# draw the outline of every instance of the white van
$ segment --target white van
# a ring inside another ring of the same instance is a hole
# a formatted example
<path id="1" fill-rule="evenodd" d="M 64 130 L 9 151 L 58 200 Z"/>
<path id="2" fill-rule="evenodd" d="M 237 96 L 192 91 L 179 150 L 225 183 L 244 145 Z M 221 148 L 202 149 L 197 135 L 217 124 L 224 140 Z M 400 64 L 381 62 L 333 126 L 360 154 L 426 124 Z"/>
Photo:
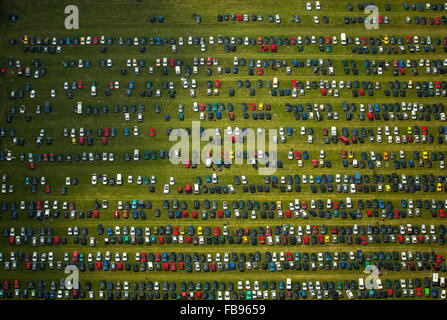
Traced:
<path id="1" fill-rule="evenodd" d="M 181 69 L 180 71 L 180 66 L 176 66 L 175 69 L 175 73 L 178 75 L 180 75 Z"/>
<path id="2" fill-rule="evenodd" d="M 197 184 L 194 184 L 194 194 L 200 194 L 200 191 L 199 184 L 195 183 Z"/>
<path id="3" fill-rule="evenodd" d="M 359 290 L 363 290 L 365 289 L 364 280 L 363 278 L 359 278 L 358 280 L 358 284 Z"/>
<path id="4" fill-rule="evenodd" d="M 439 286 L 443 288 L 445 287 L 445 277 L 440 277 L 440 281 Z"/>
<path id="5" fill-rule="evenodd" d="M 212 178 L 212 182 L 213 184 L 217 184 L 218 182 L 217 174 L 215 173 L 213 173 Z"/>
<path id="6" fill-rule="evenodd" d="M 292 288 L 292 283 L 291 278 L 287 278 L 286 281 L 286 290 L 291 290 Z"/>
<path id="7" fill-rule="evenodd" d="M 76 113 L 78 114 L 82 114 L 83 111 L 82 102 L 77 102 L 77 106 Z"/>
<path id="8" fill-rule="evenodd" d="M 331 135 L 333 136 L 337 136 L 337 128 L 334 126 L 332 126 L 331 129 Z"/>
<path id="9" fill-rule="evenodd" d="M 342 45 L 346 45 L 347 44 L 346 37 L 346 33 L 341 33 L 341 43 Z"/>
<path id="10" fill-rule="evenodd" d="M 140 150 L 136 149 L 134 151 L 134 161 L 139 161 L 139 151 Z"/>
<path id="11" fill-rule="evenodd" d="M 278 88 L 278 81 L 277 77 L 274 77 L 273 80 L 273 88 L 276 89 Z"/>
<path id="12" fill-rule="evenodd" d="M 352 202 L 350 198 L 348 196 L 346 199 L 346 205 L 347 209 L 351 209 L 352 207 Z"/>
<path id="13" fill-rule="evenodd" d="M 122 176 L 119 172 L 119 174 L 117 174 L 117 180 L 116 178 L 117 181 L 117 185 L 122 185 Z"/>
<path id="14" fill-rule="evenodd" d="M 434 287 L 435 286 L 439 285 L 439 274 L 437 273 L 433 273 L 433 277 L 432 282 Z"/>

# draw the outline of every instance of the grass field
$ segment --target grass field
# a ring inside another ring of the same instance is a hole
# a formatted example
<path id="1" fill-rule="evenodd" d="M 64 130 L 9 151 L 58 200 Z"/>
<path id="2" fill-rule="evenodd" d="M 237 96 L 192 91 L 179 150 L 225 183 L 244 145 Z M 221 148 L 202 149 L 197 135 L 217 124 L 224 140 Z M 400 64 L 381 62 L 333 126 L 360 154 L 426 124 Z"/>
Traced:
<path id="1" fill-rule="evenodd" d="M 358 172 L 372 176 L 374 170 L 367 169 L 344 168 L 340 157 L 342 149 L 354 150 L 354 158 L 361 160 L 361 152 L 394 152 L 405 151 L 406 159 L 413 159 L 413 151 L 444 152 L 443 145 L 415 143 L 411 144 L 366 143 L 346 146 L 342 144 L 324 144 L 322 130 L 331 126 L 369 129 L 398 126 L 401 134 L 405 134 L 409 125 L 427 126 L 429 132 L 436 136 L 442 121 L 346 121 L 341 102 L 371 104 L 411 102 L 430 104 L 446 103 L 444 97 L 417 98 L 416 90 L 407 90 L 407 97 L 386 97 L 383 92 L 389 81 L 429 81 L 446 80 L 442 75 L 426 75 L 423 67 L 419 69 L 419 76 L 413 76 L 409 67 L 405 75 L 394 76 L 390 67 L 381 75 L 365 75 L 364 58 L 379 61 L 401 59 L 445 59 L 442 45 L 436 45 L 436 51 L 428 53 L 360 55 L 351 53 L 350 46 L 332 45 L 332 53 L 320 52 L 317 45 L 305 45 L 301 53 L 296 46 L 280 46 L 277 53 L 259 53 L 259 46 L 237 45 L 237 52 L 226 53 L 222 44 L 208 45 L 208 36 L 274 37 L 337 36 L 344 32 L 353 37 L 367 37 L 421 35 L 444 39 L 445 26 L 405 24 L 405 16 L 441 16 L 440 12 L 404 11 L 400 0 L 392 2 L 392 11 L 385 13 L 392 22 L 375 30 L 366 30 L 362 24 L 344 25 L 343 16 L 364 16 L 355 6 L 354 12 L 348 12 L 346 4 L 322 1 L 322 11 L 305 11 L 305 1 L 282 1 L 279 8 L 276 1 L 149 1 L 45 1 L 34 2 L 5 0 L 1 2 L 0 67 L 7 66 L 10 55 L 28 67 L 37 56 L 48 74 L 37 79 L 17 76 L 17 68 L 6 68 L 7 75 L 0 76 L 0 126 L 6 128 L 6 137 L 0 138 L 1 151 L 11 150 L 15 160 L 0 163 L 1 173 L 8 175 L 8 183 L 15 186 L 14 193 L 0 194 L 0 202 L 48 200 L 74 201 L 78 210 L 91 210 L 95 199 L 109 201 L 109 208 L 100 212 L 100 219 L 67 219 L 63 217 L 40 220 L 28 217 L 28 210 L 18 210 L 18 218 L 13 220 L 10 209 L 1 213 L 1 228 L 32 226 L 36 232 L 42 227 L 52 226 L 55 235 L 66 236 L 68 226 L 86 227 L 97 240 L 96 248 L 74 244 L 70 236 L 67 245 L 54 246 L 9 245 L 7 237 L 1 237 L 0 248 L 7 260 L 11 251 L 27 253 L 54 251 L 56 260 L 62 260 L 64 252 L 80 251 L 85 254 L 99 251 L 126 252 L 133 263 L 136 252 L 199 252 L 208 253 L 270 251 L 329 252 L 356 251 L 359 246 L 336 244 L 287 246 L 215 245 L 200 246 L 171 244 L 145 246 L 131 245 L 105 245 L 96 233 L 98 222 L 105 227 L 124 226 L 197 226 L 222 227 L 226 222 L 231 229 L 283 225 L 343 225 L 384 223 L 398 226 L 407 224 L 440 226 L 442 219 L 431 216 L 430 210 L 423 209 L 420 217 L 396 219 L 364 218 L 357 220 L 337 218 L 283 219 L 235 219 L 192 220 L 193 200 L 200 199 L 202 211 L 203 199 L 216 200 L 221 210 L 222 200 L 230 203 L 234 200 L 281 201 L 285 207 L 296 198 L 309 202 L 313 199 L 340 201 L 349 196 L 357 209 L 357 200 L 380 199 L 392 202 L 394 208 L 400 208 L 401 199 L 445 200 L 445 192 L 418 192 L 414 194 L 399 192 L 340 194 L 336 192 L 312 194 L 308 184 L 302 184 L 300 193 L 282 193 L 276 187 L 269 193 L 242 193 L 242 186 L 235 186 L 236 194 L 178 194 L 174 188 L 195 183 L 196 177 L 214 173 L 202 163 L 195 169 L 171 164 L 168 159 L 124 161 L 124 153 L 135 149 L 168 150 L 173 144 L 166 135 L 166 128 L 191 128 L 191 121 L 199 121 L 199 114 L 192 110 L 193 103 L 233 103 L 236 119 L 230 122 L 226 109 L 221 120 L 200 122 L 205 129 L 219 127 L 222 132 L 228 126 L 244 128 L 294 128 L 294 134 L 278 145 L 278 157 L 285 165 L 275 173 L 277 177 L 289 175 L 353 174 Z M 80 282 L 90 281 L 96 291 L 100 280 L 115 281 L 177 281 L 178 289 L 181 281 L 286 280 L 355 280 L 366 275 L 360 270 L 281 271 L 254 270 L 207 273 L 168 272 L 98 271 L 80 273 Z M 157 58 L 178 58 L 192 66 L 193 57 L 218 57 L 220 66 L 233 66 L 233 58 L 287 60 L 289 66 L 293 59 L 331 58 L 335 71 L 335 76 L 313 76 L 311 68 L 292 68 L 292 74 L 286 74 L 284 67 L 274 71 L 266 67 L 262 76 L 248 76 L 247 67 L 240 67 L 239 74 L 217 74 L 215 66 L 211 76 L 206 75 L 206 66 L 199 66 L 199 73 L 191 76 L 197 80 L 196 98 L 191 98 L 171 67 L 167 77 L 154 65 Z M 292 80 L 380 81 L 382 90 L 374 90 L 374 96 L 353 97 L 350 89 L 341 89 L 338 97 L 321 95 L 319 89 L 307 90 L 303 97 L 271 96 L 264 83 L 278 76 L 281 88 L 290 87 Z M 103 54 L 98 46 L 63 46 L 60 54 L 23 52 L 23 45 L 10 46 L 9 39 L 18 39 L 24 35 L 39 37 L 113 36 L 114 42 Z M 36 163 L 36 171 L 30 171 L 27 161 L 18 161 L 20 153 L 80 153 L 85 152 L 114 152 L 115 162 L 89 161 L 54 163 Z M 187 37 L 196 35 L 206 39 L 206 52 L 201 52 L 199 46 L 178 46 L 174 55 L 169 46 L 154 46 L 147 44 L 145 53 L 140 53 L 139 46 L 118 46 L 118 38 L 150 36 Z M 296 104 L 329 104 L 340 114 L 340 120 L 327 120 L 325 111 L 323 121 L 309 120 L 295 120 L 293 112 L 286 112 L 285 103 Z M 115 220 L 113 214 L 118 200 L 129 201 L 133 199 L 151 200 L 154 209 L 146 210 L 147 220 L 122 219 Z M 24 262 L 20 262 L 18 269 L 3 272 L 4 264 L 0 265 L 0 280 L 58 280 L 64 277 L 63 270 L 27 271 Z M 381 251 L 435 251 L 445 256 L 445 247 L 434 243 L 411 245 L 382 243 L 360 247 L 366 253 Z M 248 164 L 232 166 L 219 172 L 219 184 L 234 184 L 233 175 L 246 175 L 249 184 L 264 184 L 264 178 Z M 383 161 L 383 167 L 374 169 L 377 174 L 444 175 L 437 160 L 431 169 L 424 167 L 395 170 L 392 161 Z M 324 149 L 333 168 L 313 168 L 310 160 L 305 161 L 302 168 L 286 158 L 290 149 L 309 152 L 309 159 L 318 159 L 320 149 Z M 240 105 L 244 102 L 249 106 L 251 102 L 271 105 L 272 120 L 244 120 Z M 71 145 L 71 138 L 63 136 L 63 128 L 92 128 L 94 139 L 94 146 Z M 264 13 L 264 22 L 216 22 L 217 13 Z M 155 88 L 161 88 L 163 81 L 175 81 L 176 97 L 171 99 L 166 89 L 160 97 L 139 97 L 139 89 L 145 89 L 149 79 Z M 190 216 L 185 219 L 169 219 L 162 200 L 186 200 Z M 115 105 L 145 104 L 144 122 L 138 123 L 135 114 L 131 114 L 131 121 L 125 121 L 122 112 L 113 113 Z M 64 6 L 75 3 L 79 8 L 80 30 L 65 30 Z M 110 177 L 122 172 L 125 181 L 122 186 L 92 185 L 90 181 L 93 173 Z M 386 271 L 382 277 L 391 279 L 431 277 L 433 270 L 418 271 Z M 45 176 L 52 192 L 48 195 L 40 184 L 35 195 L 25 183 L 26 176 Z M 76 115 L 73 111 L 77 101 L 82 101 L 84 106 L 108 106 L 109 113 Z M 146 65 L 138 76 L 129 68 L 125 77 L 120 71 L 128 59 L 145 59 Z M 24 89 L 27 82 L 36 90 L 36 98 L 10 99 L 10 91 Z M 150 193 L 147 186 L 135 184 L 137 175 L 156 176 L 155 193 Z M 107 146 L 101 145 L 96 129 L 117 128 L 117 137 L 109 138 Z M 218 96 L 206 96 L 206 81 L 220 79 L 222 85 Z M 26 107 L 26 114 L 32 114 L 32 121 L 26 122 L 24 114 L 14 114 L 12 123 L 5 123 L 13 105 Z M 68 99 L 62 85 L 66 82 L 83 81 L 84 89 L 73 90 L 73 99 Z M 91 59 L 91 68 L 64 68 L 63 61 Z M 42 127 L 53 140 L 51 147 L 44 144 L 38 148 L 34 142 Z M 357 62 L 359 75 L 344 75 L 343 59 Z M 257 94 L 251 97 L 247 88 L 237 89 L 237 79 L 249 79 Z M 301 126 L 314 128 L 314 144 L 307 144 L 307 137 L 299 134 Z M 60 193 L 67 176 L 79 178 L 79 185 L 69 186 L 66 196 Z M 13 127 L 17 137 L 25 139 L 25 146 L 13 145 L 8 134 Z M 110 81 L 120 81 L 120 88 L 107 97 L 104 92 Z M 169 182 L 169 176 L 174 176 L 176 184 L 168 196 L 163 195 L 163 185 Z M 42 105 L 49 100 L 52 113 L 35 114 L 36 105 Z M 139 126 L 139 136 L 123 136 L 124 127 L 131 129 L 135 124 Z M 312 20 L 313 15 L 328 16 L 329 24 L 315 25 Z M 98 62 L 102 58 L 112 58 L 113 68 L 102 68 Z M 281 24 L 266 22 L 268 14 L 280 14 Z M 90 84 L 94 79 L 97 83 L 98 96 L 90 96 Z M 125 95 L 129 80 L 136 85 L 131 98 Z M 148 18 L 152 16 L 164 16 L 164 23 L 150 23 Z M 178 120 L 178 104 L 183 104 L 185 121 Z M 18 22 L 11 24 L 8 17 L 13 11 L 19 16 Z M 197 25 L 191 15 L 198 12 L 202 17 L 202 23 Z M 301 24 L 291 23 L 290 16 L 300 14 Z M 385 12 L 384 1 L 377 0 L 378 9 Z M 257 89 L 257 79 L 263 79 L 265 88 Z M 153 217 L 156 207 L 163 211 L 160 218 Z M 134 184 L 127 184 L 127 175 L 134 175 Z M 150 127 L 156 128 L 156 137 L 149 137 Z M 235 97 L 229 97 L 229 88 L 236 88 Z M 161 113 L 154 113 L 154 104 L 160 104 Z M 154 74 L 148 74 L 147 66 L 154 66 Z M 171 115 L 171 122 L 163 120 L 166 113 Z M 56 91 L 56 98 L 49 97 L 53 87 Z"/>

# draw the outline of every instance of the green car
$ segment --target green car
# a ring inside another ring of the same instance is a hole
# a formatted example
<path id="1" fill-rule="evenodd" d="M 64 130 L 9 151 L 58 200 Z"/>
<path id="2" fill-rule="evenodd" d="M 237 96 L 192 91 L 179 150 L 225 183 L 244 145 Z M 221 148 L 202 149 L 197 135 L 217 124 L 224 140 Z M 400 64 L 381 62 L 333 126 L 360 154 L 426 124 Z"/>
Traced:
<path id="1" fill-rule="evenodd" d="M 67 194 L 67 190 L 66 186 L 62 186 L 61 189 L 61 193 L 62 195 L 66 195 Z"/>
<path id="2" fill-rule="evenodd" d="M 430 289 L 429 288 L 425 288 L 425 296 L 428 297 L 430 296 Z"/>
<path id="3" fill-rule="evenodd" d="M 247 291 L 246 295 L 246 299 L 249 300 L 253 299 L 252 298 L 252 292 L 251 291 Z"/>

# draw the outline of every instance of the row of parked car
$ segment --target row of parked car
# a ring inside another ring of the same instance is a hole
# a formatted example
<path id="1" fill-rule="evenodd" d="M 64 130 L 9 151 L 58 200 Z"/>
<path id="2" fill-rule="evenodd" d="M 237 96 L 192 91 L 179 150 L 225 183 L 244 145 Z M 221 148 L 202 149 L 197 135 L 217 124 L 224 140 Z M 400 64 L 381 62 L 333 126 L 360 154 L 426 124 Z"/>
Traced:
<path id="1" fill-rule="evenodd" d="M 355 299 L 403 297 L 417 298 L 422 296 L 435 299 L 446 299 L 445 278 L 436 273 L 432 273 L 430 277 L 419 278 L 383 279 L 378 278 L 370 281 L 361 277 L 356 280 L 335 281 L 329 280 L 315 280 L 293 281 L 289 278 L 277 281 L 259 281 L 239 280 L 235 283 L 222 281 L 183 281 L 179 284 L 173 281 L 159 282 L 155 280 L 136 282 L 123 281 L 119 280 L 115 282 L 111 281 L 101 280 L 99 286 L 99 292 L 93 289 L 92 284 L 88 281 L 84 283 L 61 279 L 57 281 L 52 280 L 48 283 L 42 280 L 37 280 L 37 293 L 35 281 L 31 280 L 24 284 L 17 280 L 11 281 L 5 280 L 2 284 L 0 291 L 0 298 L 6 299 L 19 298 L 36 298 L 48 300 L 61 299 L 87 299 L 94 300 L 96 292 L 99 299 L 151 300 L 155 299 L 228 300 L 277 299 L 283 300 L 288 299 L 339 299 L 344 298 L 343 289 L 348 299 Z"/>

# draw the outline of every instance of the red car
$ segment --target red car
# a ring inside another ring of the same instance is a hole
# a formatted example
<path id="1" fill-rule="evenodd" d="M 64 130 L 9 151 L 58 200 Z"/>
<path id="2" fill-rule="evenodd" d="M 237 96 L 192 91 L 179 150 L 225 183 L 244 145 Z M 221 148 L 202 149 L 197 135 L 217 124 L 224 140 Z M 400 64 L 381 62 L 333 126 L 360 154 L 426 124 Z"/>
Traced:
<path id="1" fill-rule="evenodd" d="M 14 287 L 15 289 L 19 289 L 20 287 L 19 280 L 14 280 Z"/>
<path id="2" fill-rule="evenodd" d="M 114 217 L 115 219 L 119 219 L 119 212 L 115 210 L 114 213 Z"/>
<path id="3" fill-rule="evenodd" d="M 102 137 L 102 141 L 101 139 L 103 145 L 107 145 L 107 144 L 108 141 L 106 137 Z"/>
<path id="4" fill-rule="evenodd" d="M 169 64 L 170 66 L 174 66 L 174 60 L 175 59 L 171 58 Z"/>
<path id="5" fill-rule="evenodd" d="M 171 262 L 171 271 L 175 271 L 174 272 L 177 270 L 176 263 L 175 262 Z"/>
<path id="6" fill-rule="evenodd" d="M 263 68 L 258 68 L 258 75 L 263 75 Z"/>
<path id="7" fill-rule="evenodd" d="M 263 236 L 259 236 L 260 245 L 261 244 L 265 244 L 265 237 Z"/>
<path id="8" fill-rule="evenodd" d="M 79 81 L 78 84 L 78 88 L 81 89 L 83 88 L 83 84 L 82 81 Z"/>
<path id="9" fill-rule="evenodd" d="M 109 89 L 113 90 L 115 88 L 114 83 L 115 82 L 110 81 L 109 84 Z"/>
<path id="10" fill-rule="evenodd" d="M 93 43 L 94 45 L 98 45 L 99 41 L 98 42 L 98 38 L 96 35 L 93 39 Z"/>
<path id="11" fill-rule="evenodd" d="M 291 37 L 291 41 L 292 45 L 296 45 L 297 43 L 295 37 Z"/>
<path id="12" fill-rule="evenodd" d="M 3 67 L 1 69 L 1 74 L 4 75 L 6 74 L 6 69 L 7 68 Z"/>
<path id="13" fill-rule="evenodd" d="M 184 263 L 183 262 L 179 262 L 179 270 L 184 270 Z"/>
<path id="14" fill-rule="evenodd" d="M 440 208 L 438 212 L 439 212 L 439 217 L 441 218 L 445 218 L 445 214 L 444 209 Z"/>
<path id="15" fill-rule="evenodd" d="M 300 160 L 301 159 L 301 155 L 299 151 L 295 151 L 295 158 L 296 160 Z"/>
<path id="16" fill-rule="evenodd" d="M 219 80 L 216 80 L 215 83 L 215 87 L 220 87 L 221 84 Z"/>
<path id="17" fill-rule="evenodd" d="M 297 82 L 294 78 L 292 81 L 292 86 L 293 88 L 297 88 Z"/>
<path id="18" fill-rule="evenodd" d="M 312 164 L 314 168 L 317 168 L 318 166 L 318 164 L 316 160 L 312 160 Z"/>
<path id="19" fill-rule="evenodd" d="M 366 239 L 363 235 L 361 238 L 361 243 L 364 245 L 368 244 L 367 243 Z"/>
<path id="20" fill-rule="evenodd" d="M 323 244 L 324 243 L 324 239 L 323 235 L 318 235 L 318 240 L 319 244 Z"/>
<path id="21" fill-rule="evenodd" d="M 214 231 L 214 235 L 217 236 L 221 235 L 220 234 L 220 230 L 219 227 L 215 227 Z"/>
<path id="22" fill-rule="evenodd" d="M 79 139 L 79 143 L 80 145 L 84 145 L 85 141 L 84 137 L 80 137 Z"/>
<path id="23" fill-rule="evenodd" d="M 34 171 L 35 167 L 34 163 L 29 163 L 29 166 L 32 171 L 33 169 Z"/>
<path id="24" fill-rule="evenodd" d="M 150 136 L 153 137 L 155 136 L 155 132 L 154 128 L 150 128 Z"/>
<path id="25" fill-rule="evenodd" d="M 110 135 L 110 132 L 108 128 L 105 128 L 104 131 L 104 136 L 107 137 Z"/>
<path id="26" fill-rule="evenodd" d="M 185 168 L 190 168 L 190 165 L 189 160 L 186 160 L 185 163 Z"/>
<path id="27" fill-rule="evenodd" d="M 223 218 L 223 211 L 222 210 L 218 210 L 218 218 Z"/>
<path id="28" fill-rule="evenodd" d="M 422 126 L 422 133 L 423 135 L 427 135 L 427 128 L 424 124 L 424 126 Z"/>
<path id="29" fill-rule="evenodd" d="M 98 210 L 94 210 L 93 215 L 94 218 L 99 218 L 99 214 Z"/>
<path id="30" fill-rule="evenodd" d="M 195 219 L 199 218 L 198 217 L 198 213 L 195 211 L 192 212 L 192 217 Z"/>
<path id="31" fill-rule="evenodd" d="M 45 191 L 46 193 L 50 193 L 51 192 L 50 187 L 51 186 L 47 185 L 45 187 Z"/>
<path id="32" fill-rule="evenodd" d="M 422 296 L 422 291 L 420 287 L 419 286 L 416 290 L 417 294 L 417 296 Z"/>
<path id="33" fill-rule="evenodd" d="M 304 236 L 304 243 L 305 245 L 309 245 L 309 237 L 308 236 Z"/>

